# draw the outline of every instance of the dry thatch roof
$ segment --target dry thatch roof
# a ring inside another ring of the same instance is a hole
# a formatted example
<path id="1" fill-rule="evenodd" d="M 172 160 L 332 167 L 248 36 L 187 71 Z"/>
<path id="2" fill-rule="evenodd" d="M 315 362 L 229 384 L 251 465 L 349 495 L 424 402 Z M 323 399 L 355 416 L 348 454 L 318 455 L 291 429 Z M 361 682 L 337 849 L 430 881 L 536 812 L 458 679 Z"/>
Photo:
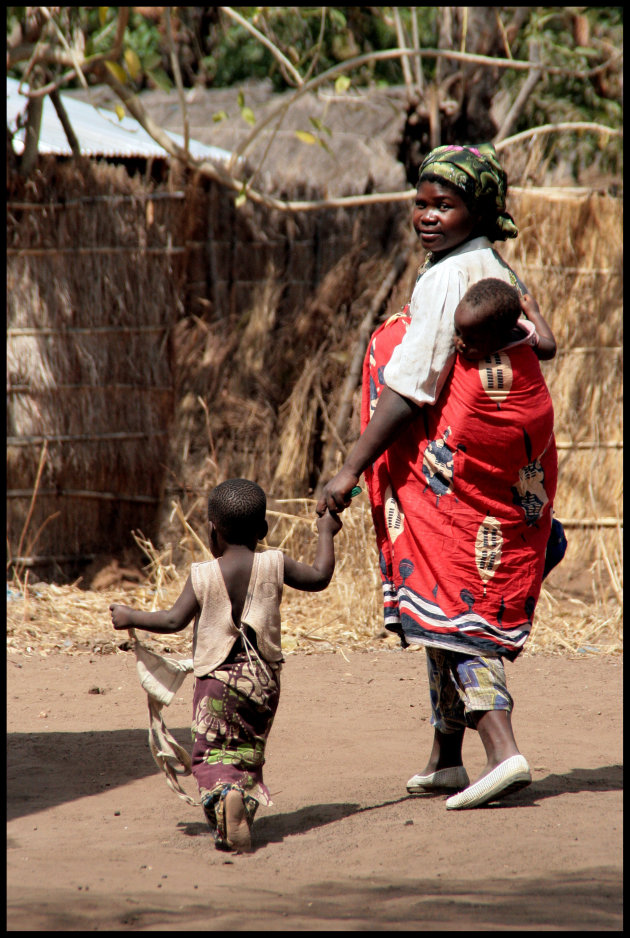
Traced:
<path id="1" fill-rule="evenodd" d="M 407 188 L 404 168 L 396 157 L 406 118 L 404 89 L 392 88 L 336 95 L 331 91 L 307 93 L 294 102 L 283 117 L 277 130 L 275 120 L 264 128 L 246 155 L 248 165 L 254 170 L 265 159 L 256 184 L 267 191 L 306 194 L 310 192 L 335 197 L 375 192 L 399 191 Z M 186 106 L 190 136 L 204 144 L 233 150 L 248 137 L 254 128 L 243 119 L 237 102 L 240 90 L 259 124 L 292 93 L 274 94 L 270 82 L 248 83 L 229 89 L 194 89 L 186 93 Z M 140 100 L 149 115 L 166 130 L 181 134 L 183 130 L 182 116 L 177 94 L 149 90 L 140 95 Z M 301 142 L 295 131 L 305 131 L 321 137 L 327 147 Z M 91 93 L 101 105 L 113 100 L 105 88 Z M 317 131 L 311 119 L 320 122 L 331 131 Z M 228 117 L 216 123 L 212 117 L 224 111 Z"/>

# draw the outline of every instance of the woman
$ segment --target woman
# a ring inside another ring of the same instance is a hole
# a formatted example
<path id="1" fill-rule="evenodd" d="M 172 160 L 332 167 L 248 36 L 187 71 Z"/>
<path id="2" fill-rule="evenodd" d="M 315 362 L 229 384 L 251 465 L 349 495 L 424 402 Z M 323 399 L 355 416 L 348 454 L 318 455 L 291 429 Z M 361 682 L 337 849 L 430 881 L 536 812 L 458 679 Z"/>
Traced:
<path id="1" fill-rule="evenodd" d="M 490 144 L 473 147 L 440 147 L 430 153 L 421 166 L 412 223 L 429 255 L 411 296 L 410 317 L 395 316 L 376 331 L 370 343 L 364 371 L 363 431 L 339 473 L 325 486 L 316 510 L 344 510 L 361 473 L 366 472 L 380 554 L 387 627 L 401 635 L 402 644 L 417 643 L 426 647 L 434 726 L 433 747 L 425 769 L 408 781 L 408 790 L 465 789 L 447 800 L 448 809 L 474 807 L 528 784 L 532 774 L 518 749 L 511 725 L 512 698 L 507 690 L 502 658 L 515 659 L 529 632 L 540 588 L 557 470 L 550 400 L 538 391 L 527 438 L 520 432 L 520 452 L 515 437 L 494 454 L 492 437 L 483 439 L 477 460 L 465 458 L 472 437 L 459 450 L 443 417 L 453 416 L 453 381 L 449 378 L 455 359 L 453 313 L 471 283 L 494 277 L 527 291 L 491 245 L 495 241 L 517 236 L 517 228 L 505 208 L 507 179 Z M 486 765 L 472 786 L 462 763 L 462 745 L 465 728 L 477 729 L 486 750 Z M 544 470 L 546 491 L 536 518 L 526 518 L 530 494 L 519 473 L 538 482 Z M 524 420 L 528 411 L 527 392 L 519 382 L 512 419 Z M 458 401 L 455 411 L 458 433 L 471 421 L 471 401 Z M 515 472 L 514 486 L 504 485 L 510 472 Z M 496 472 L 493 459 L 505 462 Z"/>

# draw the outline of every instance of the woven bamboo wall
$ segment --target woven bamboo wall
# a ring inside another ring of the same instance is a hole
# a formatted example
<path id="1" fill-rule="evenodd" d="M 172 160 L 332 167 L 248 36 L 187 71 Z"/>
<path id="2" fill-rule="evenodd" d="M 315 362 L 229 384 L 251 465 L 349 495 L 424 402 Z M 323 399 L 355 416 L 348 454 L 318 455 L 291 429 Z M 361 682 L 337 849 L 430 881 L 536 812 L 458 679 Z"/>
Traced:
<path id="1" fill-rule="evenodd" d="M 15 180 L 8 203 L 7 468 L 8 510 L 7 533 L 10 557 L 42 574 L 77 573 L 77 564 L 104 550 L 118 551 L 133 543 L 130 532 L 134 527 L 155 534 L 157 509 L 161 498 L 173 402 L 170 331 L 180 309 L 178 258 L 170 249 L 180 227 L 181 204 L 158 190 L 131 179 L 124 168 L 85 162 L 77 164 L 47 158 L 28 187 Z"/>

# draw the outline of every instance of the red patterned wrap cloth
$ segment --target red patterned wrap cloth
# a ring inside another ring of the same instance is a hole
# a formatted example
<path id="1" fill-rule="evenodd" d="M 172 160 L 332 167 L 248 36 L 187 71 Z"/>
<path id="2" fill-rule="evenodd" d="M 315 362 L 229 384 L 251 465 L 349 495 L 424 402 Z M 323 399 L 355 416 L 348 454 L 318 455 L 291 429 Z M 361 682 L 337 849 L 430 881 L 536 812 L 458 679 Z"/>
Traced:
<path id="1" fill-rule="evenodd" d="M 494 354 L 479 362 L 468 362 L 459 355 L 435 405 L 422 407 L 417 417 L 365 473 L 377 541 L 384 596 L 385 627 L 401 636 L 402 644 L 416 643 L 475 655 L 517 658 L 529 634 L 541 586 L 557 481 L 557 462 L 552 401 L 533 348 L 520 344 Z M 383 370 L 411 320 L 404 314 L 391 317 L 372 334 L 363 365 L 362 430 L 367 425 L 383 386 Z"/>

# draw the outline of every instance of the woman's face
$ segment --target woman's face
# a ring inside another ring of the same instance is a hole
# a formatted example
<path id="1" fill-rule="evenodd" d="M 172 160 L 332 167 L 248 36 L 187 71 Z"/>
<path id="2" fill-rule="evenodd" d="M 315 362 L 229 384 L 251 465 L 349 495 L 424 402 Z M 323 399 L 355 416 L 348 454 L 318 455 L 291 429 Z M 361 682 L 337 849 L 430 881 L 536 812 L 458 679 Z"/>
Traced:
<path id="1" fill-rule="evenodd" d="M 480 220 L 478 216 L 471 214 L 465 202 L 451 187 L 432 181 L 423 180 L 418 186 L 412 220 L 414 228 L 425 250 L 431 251 L 434 256 L 441 257 L 468 239 Z"/>

